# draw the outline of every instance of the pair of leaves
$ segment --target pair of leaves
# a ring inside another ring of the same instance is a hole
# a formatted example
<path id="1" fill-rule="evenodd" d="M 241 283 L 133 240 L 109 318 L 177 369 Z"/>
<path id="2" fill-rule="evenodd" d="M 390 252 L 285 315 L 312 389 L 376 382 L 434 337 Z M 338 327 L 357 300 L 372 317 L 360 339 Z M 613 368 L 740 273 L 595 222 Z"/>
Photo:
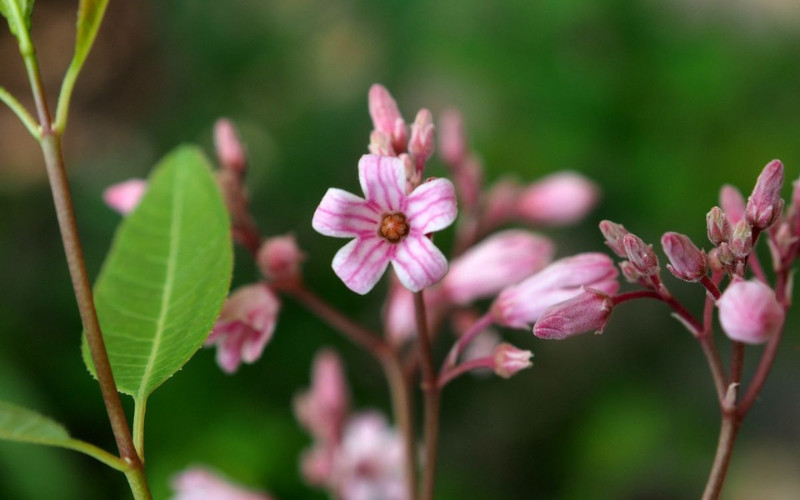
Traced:
<path id="1" fill-rule="evenodd" d="M 200 347 L 210 331 L 227 295 L 232 269 L 232 250 L 228 214 L 206 158 L 195 147 L 180 147 L 160 162 L 148 182 L 148 188 L 138 207 L 121 223 L 95 287 L 95 303 L 112 369 L 120 391 L 131 395 L 142 408 L 151 392 L 179 370 Z M 60 446 L 70 441 L 68 433 L 58 424 L 31 411 L 0 402 L 0 438 Z M 94 369 L 84 337 L 84 359 L 92 374 Z"/>

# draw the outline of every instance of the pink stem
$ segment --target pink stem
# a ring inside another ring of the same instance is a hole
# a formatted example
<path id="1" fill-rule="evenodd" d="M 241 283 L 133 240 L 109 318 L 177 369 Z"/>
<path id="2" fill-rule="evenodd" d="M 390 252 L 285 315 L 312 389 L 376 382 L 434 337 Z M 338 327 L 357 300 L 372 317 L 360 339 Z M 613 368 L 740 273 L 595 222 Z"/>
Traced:
<path id="1" fill-rule="evenodd" d="M 477 369 L 494 369 L 494 356 L 488 356 L 463 362 L 456 366 L 450 366 L 440 373 L 438 381 L 438 386 L 440 390 L 451 381 L 465 373 Z"/>

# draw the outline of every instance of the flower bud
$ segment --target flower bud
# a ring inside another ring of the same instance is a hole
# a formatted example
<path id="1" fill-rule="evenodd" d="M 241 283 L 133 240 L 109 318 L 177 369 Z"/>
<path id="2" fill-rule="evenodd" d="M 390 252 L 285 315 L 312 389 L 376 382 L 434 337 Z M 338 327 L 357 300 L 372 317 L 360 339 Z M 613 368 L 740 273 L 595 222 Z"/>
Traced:
<path id="1" fill-rule="evenodd" d="M 667 267 L 670 272 L 678 278 L 686 281 L 693 282 L 698 281 L 707 275 L 707 259 L 705 253 L 697 248 L 688 236 L 673 232 L 668 232 L 663 235 L 661 240 L 664 251 L 670 261 Z"/>
<path id="2" fill-rule="evenodd" d="M 518 282 L 546 266 L 551 260 L 555 250 L 554 245 L 548 238 L 523 230 L 508 230 L 494 234 L 470 249 L 451 263 L 449 271 L 442 282 L 444 292 L 452 302 L 461 305 L 467 304 L 477 299 L 489 297 L 496 294 L 506 287 Z"/>
<path id="3" fill-rule="evenodd" d="M 750 226 L 746 220 L 742 219 L 734 225 L 729 243 L 729 247 L 735 258 L 740 259 L 745 259 L 752 251 L 753 246 L 752 237 L 752 231 Z"/>
<path id="4" fill-rule="evenodd" d="M 745 201 L 740 191 L 733 186 L 727 184 L 722 186 L 720 193 L 720 204 L 728 220 L 731 225 L 735 224 L 745 216 Z"/>
<path id="5" fill-rule="evenodd" d="M 484 214 L 484 226 L 488 228 L 494 228 L 508 221 L 514 217 L 515 213 L 517 200 L 522 190 L 521 186 L 513 179 L 505 178 L 495 183 L 488 191 L 486 198 Z"/>
<path id="6" fill-rule="evenodd" d="M 566 301 L 553 305 L 543 312 L 542 316 L 536 323 L 533 330 L 534 335 L 540 338 L 561 340 L 578 334 L 590 331 L 601 333 L 610 316 L 613 306 L 613 299 L 604 293 L 587 288 L 583 293 Z"/>
<path id="7" fill-rule="evenodd" d="M 708 213 L 706 217 L 708 238 L 715 246 L 719 246 L 722 242 L 726 242 L 730 239 L 731 231 L 731 224 L 725 212 L 721 208 L 714 206 Z"/>
<path id="8" fill-rule="evenodd" d="M 608 220 L 602 220 L 599 225 L 600 230 L 604 237 L 609 248 L 619 257 L 627 258 L 627 254 L 623 242 L 623 237 L 630 233 L 620 224 L 615 223 Z"/>
<path id="9" fill-rule="evenodd" d="M 453 178 L 457 191 L 459 199 L 459 203 L 466 209 L 471 209 L 478 206 L 480 199 L 483 182 L 483 167 L 480 161 L 473 156 L 468 156 L 461 164 L 459 168 L 453 173 Z M 510 207 L 509 214 L 513 213 L 513 205 Z M 509 200 L 504 201 L 509 202 Z"/>
<path id="10" fill-rule="evenodd" d="M 397 156 L 397 154 L 394 150 L 389 136 L 382 132 L 375 130 L 373 130 L 370 135 L 370 142 L 368 146 L 368 150 L 372 154 L 383 156 Z"/>
<path id="11" fill-rule="evenodd" d="M 708 251 L 708 264 L 710 268 L 713 273 L 720 273 L 724 271 L 724 267 L 719 257 L 719 249 L 715 248 Z"/>
<path id="12" fill-rule="evenodd" d="M 629 261 L 625 260 L 620 262 L 619 266 L 623 276 L 627 282 L 632 283 L 638 283 L 643 277 L 642 273 Z"/>
<path id="13" fill-rule="evenodd" d="M 596 204 L 599 198 L 599 188 L 585 177 L 575 172 L 560 172 L 548 176 L 531 185 L 524 189 L 519 198 L 517 206 L 517 215 L 534 224 L 557 225 L 573 224 L 583 218 Z"/>
<path id="14" fill-rule="evenodd" d="M 273 281 L 299 280 L 300 276 L 300 268 L 302 263 L 305 259 L 305 255 L 298 246 L 295 237 L 291 234 L 282 236 L 272 237 L 265 240 L 260 247 L 256 259 L 259 269 L 266 278 Z"/>
<path id="15" fill-rule="evenodd" d="M 294 401 L 294 407 L 297 420 L 313 435 L 319 440 L 328 443 L 338 441 L 341 435 L 345 419 L 349 410 L 349 394 L 341 360 L 333 350 L 321 350 L 316 355 L 313 362 L 311 386 L 308 392 L 297 395 Z"/>
<path id="16" fill-rule="evenodd" d="M 771 226 L 778 218 L 783 210 L 784 202 L 780 195 L 784 179 L 783 164 L 778 160 L 774 160 L 765 166 L 757 181 L 753 191 L 746 204 L 746 219 L 752 227 L 762 230 Z"/>
<path id="17" fill-rule="evenodd" d="M 126 181 L 112 185 L 105 189 L 103 193 L 103 199 L 105 204 L 122 215 L 127 215 L 135 209 L 143 196 L 147 188 L 147 182 L 142 179 L 131 179 Z"/>
<path id="18" fill-rule="evenodd" d="M 409 153 L 414 156 L 417 162 L 417 167 L 420 171 L 422 166 L 432 154 L 435 148 L 434 141 L 434 129 L 433 120 L 430 111 L 423 108 L 417 114 L 413 125 L 412 123 L 410 140 L 408 146 Z"/>
<path id="19" fill-rule="evenodd" d="M 726 268 L 732 266 L 735 262 L 736 258 L 731 249 L 728 243 L 723 242 L 719 245 L 716 255 L 720 263 Z"/>
<path id="20" fill-rule="evenodd" d="M 467 155 L 467 148 L 463 125 L 463 119 L 460 112 L 454 109 L 447 109 L 442 114 L 439 123 L 439 152 L 443 161 L 452 167 L 460 165 Z"/>
<path id="21" fill-rule="evenodd" d="M 228 119 L 222 118 L 215 123 L 214 130 L 214 142 L 219 162 L 221 168 L 233 171 L 240 177 L 243 175 L 246 168 L 247 159 L 245 149 L 241 142 L 236 129 L 232 122 Z"/>
<path id="22" fill-rule="evenodd" d="M 659 271 L 658 259 L 653 250 L 652 245 L 645 244 L 638 236 L 632 234 L 628 234 L 623 237 L 623 242 L 627 256 L 636 269 L 645 276 L 651 276 L 657 274 Z"/>
<path id="23" fill-rule="evenodd" d="M 757 280 L 745 281 L 737 278 L 725 291 L 716 303 L 719 310 L 719 319 L 725 333 L 733 340 L 752 344 L 758 344 L 766 342 L 782 328 L 785 314 L 783 308 L 777 300 L 772 289 L 762 282 Z"/>
<path id="24" fill-rule="evenodd" d="M 519 349 L 508 343 L 502 343 L 495 349 L 493 358 L 494 364 L 494 372 L 499 376 L 507 379 L 521 370 L 532 367 L 532 363 L 530 360 L 533 355 L 531 351 Z"/>
<path id="25" fill-rule="evenodd" d="M 269 500 L 273 498 L 265 493 L 247 490 L 221 477 L 215 473 L 201 467 L 194 467 L 185 470 L 172 478 L 172 487 L 176 494 L 171 500 Z"/>
<path id="26" fill-rule="evenodd" d="M 374 84 L 370 87 L 368 98 L 369 112 L 373 122 L 374 129 L 389 138 L 393 149 L 397 153 L 404 151 L 406 144 L 406 140 L 405 123 L 398 109 L 396 102 L 392 97 L 386 88 L 379 84 Z"/>

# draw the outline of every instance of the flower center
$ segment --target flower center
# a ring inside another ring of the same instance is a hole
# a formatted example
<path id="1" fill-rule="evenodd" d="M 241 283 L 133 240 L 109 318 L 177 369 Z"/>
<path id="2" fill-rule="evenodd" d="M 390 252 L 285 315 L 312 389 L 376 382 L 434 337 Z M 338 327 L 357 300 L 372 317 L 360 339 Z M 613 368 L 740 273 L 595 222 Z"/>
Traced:
<path id="1" fill-rule="evenodd" d="M 406 216 L 402 213 L 397 212 L 384 215 L 378 230 L 379 235 L 391 243 L 397 243 L 407 235 L 409 231 L 409 227 Z"/>

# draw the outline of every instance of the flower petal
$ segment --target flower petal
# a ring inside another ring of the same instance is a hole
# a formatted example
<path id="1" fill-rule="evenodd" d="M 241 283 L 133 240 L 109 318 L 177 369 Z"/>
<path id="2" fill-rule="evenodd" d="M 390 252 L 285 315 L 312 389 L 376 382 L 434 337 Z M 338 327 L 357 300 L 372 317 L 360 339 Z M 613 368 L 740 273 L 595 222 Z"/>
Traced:
<path id="1" fill-rule="evenodd" d="M 370 207 L 368 202 L 361 198 L 343 190 L 334 188 L 330 188 L 326 193 L 315 212 L 312 221 L 312 225 L 315 230 L 324 235 L 336 237 L 361 237 L 375 234 L 380 220 L 380 214 Z"/>
<path id="2" fill-rule="evenodd" d="M 399 211 L 403 209 L 403 203 L 406 198 L 405 191 L 405 168 L 402 161 L 394 157 L 371 155 L 363 155 L 359 161 L 358 167 L 360 183 L 365 196 L 369 203 L 373 203 L 377 205 L 380 211 Z"/>
<path id="3" fill-rule="evenodd" d="M 432 285 L 442 279 L 447 272 L 448 265 L 445 257 L 439 249 L 434 245 L 430 239 L 424 236 L 415 236 L 411 235 L 398 245 L 392 263 L 398 278 L 403 285 L 413 292 L 417 292 Z"/>
<path id="4" fill-rule="evenodd" d="M 457 215 L 457 209 L 454 185 L 448 179 L 436 179 L 425 183 L 417 187 L 408 198 L 408 204 L 405 212 L 412 232 L 419 235 L 430 233 L 448 227 L 455 219 Z"/>
<path id="5" fill-rule="evenodd" d="M 355 292 L 363 295 L 371 290 L 383 274 L 388 264 L 393 246 L 373 233 L 372 237 L 359 238 L 350 242 L 338 251 L 333 260 L 332 266 L 335 272 L 345 284 L 349 288 Z"/>

